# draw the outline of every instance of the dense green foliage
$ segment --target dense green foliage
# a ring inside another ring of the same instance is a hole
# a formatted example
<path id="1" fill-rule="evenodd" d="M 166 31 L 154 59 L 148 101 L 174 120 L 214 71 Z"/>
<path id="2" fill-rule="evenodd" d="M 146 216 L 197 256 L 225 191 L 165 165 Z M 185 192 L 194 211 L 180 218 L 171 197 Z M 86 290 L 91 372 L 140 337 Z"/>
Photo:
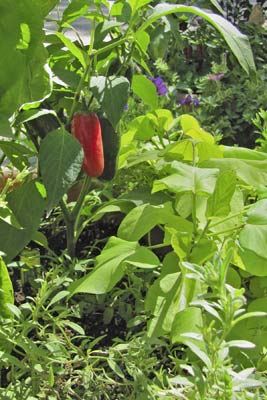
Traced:
<path id="1" fill-rule="evenodd" d="M 265 77 L 265 55 L 262 48 L 266 35 L 264 27 L 245 24 L 243 16 L 231 21 L 240 24 L 239 29 L 220 14 L 224 3 L 215 0 L 165 3 L 147 0 L 92 1 L 88 0 L 71 1 L 56 16 L 56 31 L 43 30 L 44 23 L 51 18 L 50 10 L 60 10 L 60 0 L 21 0 L 18 7 L 16 0 L 8 0 L 1 8 L 4 23 L 0 25 L 0 34 L 7 39 L 0 46 L 3 62 L 0 72 L 0 142 L 2 169 L 0 184 L 0 396 L 2 400 L 65 399 L 170 399 L 200 400 L 227 399 L 265 399 L 267 395 L 266 383 L 267 197 L 267 127 Z M 70 132 L 74 114 L 96 113 L 101 122 L 105 167 L 103 176 L 91 179 L 83 174 L 82 164 L 93 155 L 84 152 L 79 142 Z M 88 24 L 86 35 L 81 37 L 72 25 L 82 16 Z M 75 39 L 69 38 L 66 28 L 73 31 Z"/>

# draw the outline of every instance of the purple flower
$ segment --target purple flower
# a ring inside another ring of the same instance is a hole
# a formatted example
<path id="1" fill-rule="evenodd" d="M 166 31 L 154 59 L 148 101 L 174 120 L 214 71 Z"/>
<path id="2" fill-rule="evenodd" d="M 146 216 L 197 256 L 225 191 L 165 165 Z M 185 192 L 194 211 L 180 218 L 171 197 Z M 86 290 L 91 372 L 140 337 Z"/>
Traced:
<path id="1" fill-rule="evenodd" d="M 178 100 L 178 104 L 182 105 L 183 106 L 190 106 L 192 103 L 194 106 L 198 106 L 200 102 L 198 98 L 194 97 L 193 97 L 189 94 L 187 94 L 184 98 L 179 101 Z"/>
<path id="2" fill-rule="evenodd" d="M 208 78 L 209 80 L 218 81 L 222 79 L 225 75 L 226 74 L 223 73 L 219 74 L 209 75 Z"/>
<path id="3" fill-rule="evenodd" d="M 179 101 L 179 104 L 182 105 L 190 105 L 192 100 L 191 94 L 190 96 L 189 94 L 187 95 L 182 99 Z"/>
<path id="4" fill-rule="evenodd" d="M 158 96 L 165 95 L 166 95 L 168 91 L 166 86 L 162 78 L 161 77 L 151 78 L 153 77 L 148 77 L 148 79 L 152 81 L 152 82 L 155 86 L 156 87 Z"/>
<path id="5" fill-rule="evenodd" d="M 129 105 L 127 104 L 124 106 L 124 110 L 127 111 L 129 110 Z"/>

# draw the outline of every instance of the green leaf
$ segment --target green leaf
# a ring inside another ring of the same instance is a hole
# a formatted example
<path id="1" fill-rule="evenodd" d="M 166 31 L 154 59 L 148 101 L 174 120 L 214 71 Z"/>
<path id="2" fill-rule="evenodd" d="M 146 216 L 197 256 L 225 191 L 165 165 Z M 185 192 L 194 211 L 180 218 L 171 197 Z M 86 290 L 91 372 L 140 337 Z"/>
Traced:
<path id="1" fill-rule="evenodd" d="M 44 99 L 51 92 L 51 83 L 49 74 L 44 68 L 47 61 L 47 54 L 44 43 L 43 20 L 39 4 L 33 0 L 22 0 L 18 2 L 14 0 L 8 0 L 1 4 L 1 13 L 2 21 L 0 29 L 0 36 L 5 38 L 0 45 L 0 53 L 5 55 L 2 61 L 0 73 L 0 126 L 3 127 L 9 118 L 17 108 L 25 103 L 32 102 Z M 1 131 L 1 136 L 6 136 L 10 133 L 7 131 Z"/>
<path id="2" fill-rule="evenodd" d="M 20 229 L 15 227 L 0 219 L 0 250 L 5 254 L 4 258 L 7 263 L 11 261 L 28 243 L 31 239 L 33 233 L 31 229 Z"/>
<path id="3" fill-rule="evenodd" d="M 231 209 L 231 205 L 230 203 L 236 188 L 236 175 L 234 171 L 225 171 L 218 176 L 216 183 L 214 192 L 209 198 L 207 203 L 206 216 L 209 217 L 221 217 L 226 216 L 230 213 Z"/>
<path id="4" fill-rule="evenodd" d="M 267 243 L 267 200 L 265 199 L 260 200 L 251 207 L 247 213 L 247 224 L 241 231 L 239 237 L 240 247 L 238 253 L 246 270 L 253 275 L 262 276 L 267 276 L 267 253 L 266 249 Z"/>
<path id="5" fill-rule="evenodd" d="M 62 42 L 67 48 L 70 52 L 70 53 L 74 55 L 75 59 L 76 57 L 80 63 L 83 67 L 84 68 L 86 68 L 87 62 L 87 56 L 85 52 L 83 51 L 78 47 L 68 38 L 63 34 L 59 32 L 55 32 L 55 34 Z"/>
<path id="6" fill-rule="evenodd" d="M 109 77 L 100 76 L 96 77 L 92 77 L 91 82 L 91 88 L 94 95 L 100 104 L 103 111 L 106 113 L 107 117 L 112 124 L 115 130 L 117 125 L 121 118 L 124 111 L 124 107 L 127 105 L 129 90 L 129 81 L 123 77 L 119 77 L 111 76 Z"/>
<path id="7" fill-rule="evenodd" d="M 158 19 L 164 16 L 174 13 L 192 13 L 202 17 L 210 23 L 221 34 L 242 67 L 247 73 L 255 73 L 255 66 L 252 51 L 247 36 L 243 35 L 238 29 L 223 17 L 214 13 L 207 11 L 207 12 L 197 7 L 194 7 L 182 5 L 174 5 L 166 3 L 161 3 L 154 7 L 153 12 L 148 17 L 139 29 L 140 30 L 145 30 Z"/>
<path id="8" fill-rule="evenodd" d="M 243 160 L 235 158 L 226 158 L 222 159 L 211 159 L 205 161 L 200 165 L 204 167 L 217 168 L 221 171 L 234 171 L 236 174 L 239 180 L 254 187 L 261 187 L 266 185 L 267 179 L 267 175 L 266 166 L 264 161 L 259 161 Z"/>
<path id="9" fill-rule="evenodd" d="M 140 116 L 134 119 L 129 125 L 129 131 L 131 131 L 135 132 L 134 137 L 135 139 L 140 140 L 148 140 L 152 138 L 156 133 L 157 122 L 157 118 L 153 114 L 149 113 L 144 116 Z M 138 154 L 139 158 L 140 154 Z"/>
<path id="10" fill-rule="evenodd" d="M 262 353 L 264 348 L 266 348 L 266 340 L 267 320 L 266 316 L 257 314 L 261 312 L 263 313 L 267 311 L 266 296 L 258 299 L 251 301 L 248 306 L 248 312 L 242 316 L 251 316 L 248 318 L 243 318 L 235 325 L 230 334 L 230 338 L 233 340 L 246 340 L 250 341 L 256 345 L 256 349 L 252 350 L 249 350 L 248 355 L 249 355 L 249 359 L 255 362 L 259 362 L 260 356 Z"/>
<path id="11" fill-rule="evenodd" d="M 46 17 L 53 8 L 60 3 L 61 0 L 39 0 L 40 5 L 42 12 L 43 17 Z"/>
<path id="12" fill-rule="evenodd" d="M 84 155 L 83 156 L 83 151 L 78 140 L 62 128 L 49 133 L 41 142 L 39 155 L 40 169 L 43 180 L 47 193 L 47 209 L 50 210 L 57 205 L 59 201 L 62 197 L 75 181 L 80 171 Z"/>
<path id="13" fill-rule="evenodd" d="M 201 265 L 205 262 L 213 257 L 217 250 L 217 247 L 215 242 L 211 240 L 205 239 L 207 238 L 202 238 L 194 245 L 192 250 L 190 254 L 189 260 L 192 264 L 193 263 Z"/>
<path id="14" fill-rule="evenodd" d="M 125 268 L 124 262 L 131 256 L 134 254 L 139 246 L 137 242 L 129 242 L 115 237 L 111 237 L 99 256 L 96 259 L 96 263 L 95 267 L 91 273 L 70 285 L 68 289 L 71 295 L 78 293 L 84 293 L 101 294 L 109 292 L 115 285 L 123 277 Z"/>
<path id="15" fill-rule="evenodd" d="M 145 54 L 147 50 L 149 43 L 150 39 L 149 35 L 146 32 L 142 31 L 137 31 L 135 35 L 135 40 L 137 43 L 139 47 L 142 51 Z"/>
<path id="16" fill-rule="evenodd" d="M 172 162 L 172 169 L 177 172 L 159 180 L 154 181 L 152 193 L 166 189 L 167 189 L 176 193 L 180 193 L 191 192 L 195 194 L 203 195 L 207 195 L 211 194 L 214 190 L 217 176 L 219 171 L 215 168 L 211 169 L 205 168 L 201 168 L 193 167 L 189 165 L 176 161 Z"/>
<path id="17" fill-rule="evenodd" d="M 239 240 L 241 248 L 239 250 L 239 254 L 242 260 L 246 270 L 253 275 L 262 276 L 267 276 L 267 225 L 255 225 L 249 224 L 244 227 L 241 231 L 239 236 Z"/>
<path id="18" fill-rule="evenodd" d="M 185 114 L 180 117 L 180 121 L 182 129 L 186 135 L 196 140 L 210 144 L 214 144 L 214 138 L 211 134 L 204 131 L 200 126 L 198 122 L 193 116 L 186 114 Z"/>
<path id="19" fill-rule="evenodd" d="M 91 0 L 75 0 L 70 3 L 67 7 L 65 7 L 62 18 L 62 23 L 68 22 L 69 23 L 73 22 L 73 21 L 82 16 L 86 14 L 90 5 L 92 4 Z"/>
<path id="20" fill-rule="evenodd" d="M 167 224 L 175 227 L 180 231 L 192 231 L 192 224 L 188 221 L 174 214 L 171 203 L 166 203 L 161 205 L 156 206 L 148 204 L 144 204 L 135 208 L 131 210 L 123 220 L 118 230 L 118 236 L 122 239 L 127 240 L 136 241 L 140 239 L 154 227 L 160 224 Z"/>
<path id="21" fill-rule="evenodd" d="M 134 254 L 127 259 L 127 264 L 129 264 L 135 267 L 141 268 L 144 269 L 152 269 L 157 267 L 161 264 L 158 258 L 152 251 L 145 247 L 139 247 Z"/>
<path id="22" fill-rule="evenodd" d="M 38 190 L 34 181 L 26 183 L 7 194 L 7 198 L 8 204 L 20 226 L 13 226 L 5 221 L 0 220 L 0 250 L 6 254 L 5 259 L 8 262 L 12 260 L 25 246 L 31 240 L 32 240 L 39 226 L 42 215 L 44 211 L 45 202 Z"/>
<path id="23" fill-rule="evenodd" d="M 257 225 L 267 225 L 267 199 L 263 199 L 258 201 L 253 205 L 251 207 L 247 212 L 246 217 L 247 215 L 247 222 L 248 224 Z"/>
<path id="24" fill-rule="evenodd" d="M 267 160 L 267 154 L 263 152 L 258 151 L 246 148 L 233 146 L 221 146 L 223 150 L 223 157 L 226 158 L 232 158 L 248 160 Z"/>
<path id="25" fill-rule="evenodd" d="M 132 81 L 132 89 L 135 95 L 139 97 L 144 103 L 145 104 L 149 106 L 153 109 L 156 109 L 158 106 L 158 98 L 157 91 L 155 86 L 149 79 L 142 75 L 134 75 Z"/>
<path id="26" fill-rule="evenodd" d="M 196 307 L 188 307 L 178 313 L 177 313 L 175 317 L 172 325 L 171 334 L 171 339 L 172 343 L 183 343 L 184 339 L 182 335 L 188 333 L 192 333 L 201 334 L 203 325 L 202 314 L 200 309 Z"/>
<path id="27" fill-rule="evenodd" d="M 35 155 L 36 155 L 32 150 L 14 141 L 0 140 L 0 148 L 7 157 L 17 169 L 21 170 L 25 168 L 27 166 L 29 166 L 29 158 Z"/>
<path id="28" fill-rule="evenodd" d="M 150 286 L 145 301 L 145 309 L 151 312 L 153 316 L 148 327 L 148 336 L 158 337 L 171 331 L 176 314 L 180 311 L 184 310 L 199 292 L 199 286 L 195 280 L 188 278 L 182 273 L 179 270 L 179 261 L 177 257 L 174 253 L 169 253 L 164 260 L 161 276 Z"/>
<path id="29" fill-rule="evenodd" d="M 13 190 L 7 194 L 7 198 L 8 204 L 20 225 L 24 228 L 34 231 L 39 228 L 40 221 L 44 211 L 45 205 L 45 201 L 39 192 L 34 181 L 30 181 L 32 182 L 25 183 L 19 187 Z"/>
<path id="30" fill-rule="evenodd" d="M 134 15 L 138 9 L 142 7 L 143 7 L 151 2 L 150 0 L 128 0 L 129 3 L 132 9 L 133 13 Z"/>
<path id="31" fill-rule="evenodd" d="M 3 317 L 8 317 L 12 316 L 12 312 L 8 309 L 7 304 L 7 303 L 14 304 L 14 293 L 12 283 L 6 266 L 4 262 L 0 256 L 0 315 Z"/>

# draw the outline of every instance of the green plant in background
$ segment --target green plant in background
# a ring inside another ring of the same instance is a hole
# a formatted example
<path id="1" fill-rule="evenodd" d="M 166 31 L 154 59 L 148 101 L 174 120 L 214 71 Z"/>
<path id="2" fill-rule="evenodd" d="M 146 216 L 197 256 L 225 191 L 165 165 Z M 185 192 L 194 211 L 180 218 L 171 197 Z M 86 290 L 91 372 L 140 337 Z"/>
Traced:
<path id="1" fill-rule="evenodd" d="M 195 2 L 191 5 L 131 0 L 110 3 L 106 1 L 70 1 L 57 21 L 58 31 L 44 33 L 41 28 L 49 12 L 59 1 L 37 2 L 26 0 L 16 9 L 14 1 L 9 0 L 3 8 L 6 23 L 1 27 L 3 35 L 12 26 L 13 33 L 2 46 L 3 54 L 9 55 L 0 75 L 0 84 L 4 96 L 0 102 L 1 134 L 6 137 L 0 143 L 2 162 L 18 170 L 17 177 L 10 173 L 3 177 L 0 217 L 0 248 L 3 258 L 0 276 L 1 325 L 0 329 L 1 379 L 0 393 L 3 398 L 43 398 L 112 399 L 183 398 L 188 399 L 241 398 L 265 395 L 265 380 L 259 371 L 265 371 L 266 346 L 260 335 L 266 310 L 264 298 L 267 285 L 265 281 L 267 264 L 266 245 L 266 152 L 220 145 L 220 120 L 211 135 L 206 129 L 213 124 L 208 106 L 225 102 L 224 83 L 241 75 L 254 97 L 257 90 L 254 60 L 247 37 L 219 14 L 206 11 L 204 2 Z M 83 249 L 83 260 L 79 260 L 78 246 L 83 245 L 84 235 L 89 235 L 91 226 L 114 214 L 120 218 L 118 230 L 103 238 L 97 237 Z M 7 272 L 9 267 L 21 269 L 20 279 L 31 276 L 27 283 L 31 286 L 20 306 L 14 305 L 11 282 Z M 89 45 L 77 35 L 77 41 L 71 41 L 63 32 L 81 15 L 91 21 Z M 63 232 L 63 220 L 67 231 L 67 241 L 58 256 L 49 248 L 50 244 L 40 227 Z M 181 52 L 188 63 L 172 72 Z M 207 63 L 212 70 L 205 69 L 205 41 L 209 42 L 210 57 Z M 263 112 L 255 121 L 258 129 L 264 132 Z M 221 13 L 219 3 L 214 0 L 209 5 Z M 249 326 L 247 338 L 239 328 Z M 230 87 L 227 100 L 237 92 Z M 195 76 L 204 66 L 202 76 L 195 80 Z M 192 68 L 184 79 L 184 72 L 190 64 Z M 260 332 L 254 339 L 250 337 L 255 330 Z M 221 118 L 213 107 L 214 118 Z M 23 63 L 14 66 L 10 59 Z M 9 79 L 10 70 L 17 79 Z M 100 129 L 103 146 L 99 147 Z M 199 116 L 200 123 L 189 112 Z M 193 41 L 191 56 L 190 37 Z"/>

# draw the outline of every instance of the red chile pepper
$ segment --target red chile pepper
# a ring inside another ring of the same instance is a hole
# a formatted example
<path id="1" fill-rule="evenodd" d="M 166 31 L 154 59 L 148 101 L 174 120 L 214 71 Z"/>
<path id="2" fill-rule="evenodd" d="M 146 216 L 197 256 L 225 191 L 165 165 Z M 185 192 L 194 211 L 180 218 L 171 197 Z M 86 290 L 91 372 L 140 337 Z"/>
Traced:
<path id="1" fill-rule="evenodd" d="M 100 176 L 103 172 L 104 168 L 104 159 L 102 139 L 100 122 L 96 114 L 92 113 L 88 114 L 78 114 L 78 113 L 73 116 L 71 130 L 73 135 L 78 139 L 83 149 L 84 153 L 83 169 L 86 174 L 91 177 L 96 177 Z"/>

